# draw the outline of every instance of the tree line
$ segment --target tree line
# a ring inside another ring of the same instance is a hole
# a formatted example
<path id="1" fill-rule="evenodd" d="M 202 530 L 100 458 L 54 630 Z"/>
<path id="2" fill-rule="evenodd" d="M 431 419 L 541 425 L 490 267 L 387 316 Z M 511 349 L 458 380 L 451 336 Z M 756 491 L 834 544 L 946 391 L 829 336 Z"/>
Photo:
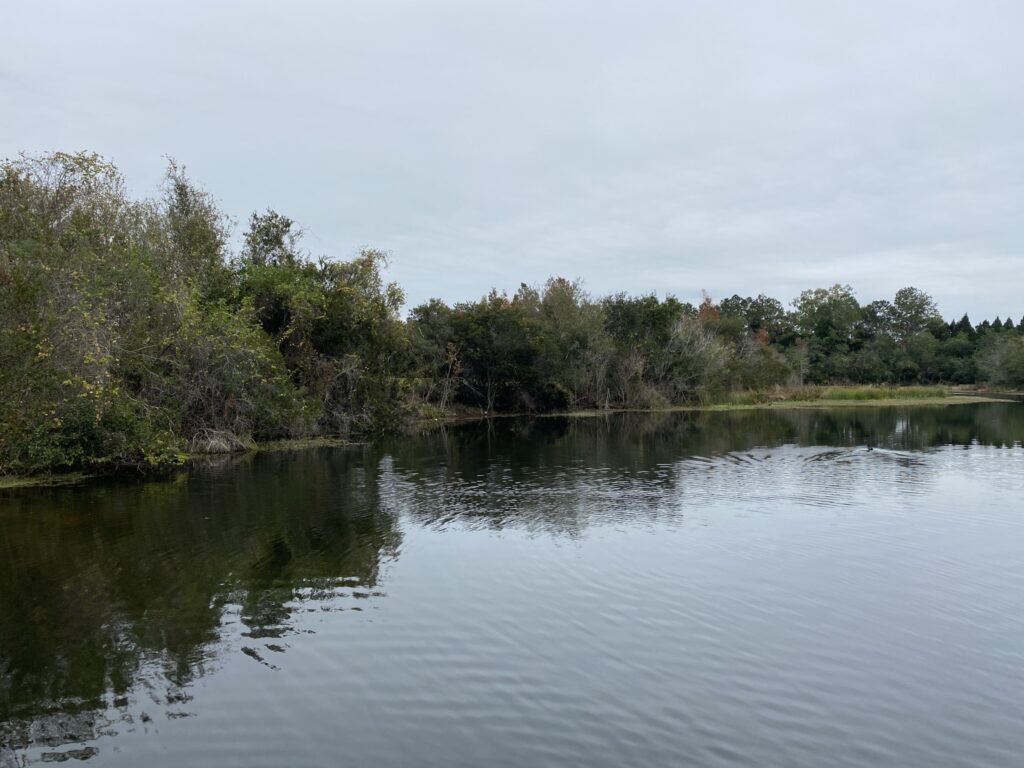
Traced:
<path id="1" fill-rule="evenodd" d="M 411 417 L 469 411 L 479 413 L 560 411 L 584 408 L 646 408 L 712 400 L 738 390 L 762 393 L 789 386 L 843 383 L 985 383 L 1006 388 L 1024 388 L 1024 320 L 944 321 L 927 293 L 904 287 L 893 298 L 862 305 L 848 285 L 803 291 L 788 308 L 770 296 L 705 298 L 697 306 L 668 295 L 590 297 L 578 281 L 555 277 L 538 288 L 524 284 L 511 295 L 495 291 L 477 300 L 450 305 L 437 299 L 413 308 L 403 319 L 404 292 L 382 276 L 386 255 L 370 249 L 347 261 L 311 257 L 301 246 L 301 232 L 290 218 L 270 210 L 252 214 L 237 252 L 230 248 L 230 223 L 209 195 L 172 162 L 157 199 L 132 200 L 117 168 L 93 153 L 54 153 L 5 161 L 0 174 L 0 473 L 25 473 L 72 467 L 158 467 L 179 462 L 190 452 L 235 450 L 263 440 L 320 435 L 357 435 L 396 428 Z"/>

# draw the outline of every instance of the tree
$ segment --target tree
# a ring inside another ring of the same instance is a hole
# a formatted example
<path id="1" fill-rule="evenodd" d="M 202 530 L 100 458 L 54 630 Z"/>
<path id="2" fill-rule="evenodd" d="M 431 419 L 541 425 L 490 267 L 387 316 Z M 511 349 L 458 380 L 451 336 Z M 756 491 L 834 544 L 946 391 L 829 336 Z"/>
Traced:
<path id="1" fill-rule="evenodd" d="M 837 284 L 828 289 L 822 288 L 804 291 L 793 302 L 794 311 L 793 320 L 798 332 L 805 337 L 851 339 L 853 326 L 861 317 L 860 307 L 850 286 Z"/>
<path id="2" fill-rule="evenodd" d="M 721 315 L 738 317 L 746 320 L 752 299 L 740 297 L 737 293 L 732 296 L 722 300 L 718 305 L 718 309 Z"/>
<path id="3" fill-rule="evenodd" d="M 898 291 L 891 306 L 891 318 L 892 332 L 898 342 L 905 343 L 915 334 L 925 329 L 929 321 L 938 317 L 936 305 L 928 294 L 914 287 L 906 287 Z"/>
<path id="4" fill-rule="evenodd" d="M 466 396 L 476 402 L 486 413 L 491 414 L 498 410 L 513 410 L 532 409 L 537 406 L 539 392 L 535 368 L 536 350 L 531 340 L 531 324 L 523 302 L 513 302 L 504 294 L 493 291 L 479 302 L 456 305 L 452 318 L 455 344 L 459 351 Z"/>
<path id="5" fill-rule="evenodd" d="M 226 293 L 227 276 L 226 263 L 226 248 L 228 236 L 228 226 L 226 218 L 219 210 L 210 194 L 196 186 L 186 177 L 185 170 L 170 159 L 165 178 L 162 205 L 162 213 L 167 226 L 169 252 L 167 256 L 168 278 L 172 283 L 185 281 L 205 286 L 216 286 L 222 295 Z"/>
<path id="6" fill-rule="evenodd" d="M 454 338 L 452 319 L 453 310 L 438 298 L 411 309 L 406 325 L 414 368 L 419 379 L 419 389 L 422 397 L 428 402 L 432 400 L 439 385 L 443 386 L 440 406 L 446 408 L 455 393 L 461 372 L 460 353 Z"/>
<path id="7" fill-rule="evenodd" d="M 572 407 L 584 404 L 595 406 L 607 400 L 607 381 L 614 350 L 613 342 L 605 329 L 605 318 L 602 306 L 592 301 L 583 289 L 581 282 L 555 277 L 548 280 L 536 306 L 539 320 L 537 341 L 539 370 L 550 400 L 566 399 Z"/>
<path id="8" fill-rule="evenodd" d="M 881 336 L 891 336 L 893 332 L 894 309 L 892 304 L 885 300 L 877 300 L 863 306 L 860 328 L 865 338 L 869 339 Z"/>
<path id="9" fill-rule="evenodd" d="M 251 215 L 249 228 L 244 237 L 243 259 L 260 266 L 273 265 L 279 266 L 295 264 L 301 257 L 298 247 L 298 242 L 302 232 L 293 229 L 295 223 L 291 219 L 269 209 L 263 215 L 255 212 Z"/>
<path id="10" fill-rule="evenodd" d="M 676 323 L 661 359 L 661 364 L 656 368 L 654 381 L 659 385 L 659 390 L 669 402 L 682 402 L 695 399 L 723 387 L 729 359 L 728 350 L 702 322 L 699 318 L 681 317 Z"/>
<path id="11" fill-rule="evenodd" d="M 402 321 L 403 291 L 385 278 L 387 254 L 368 248 L 349 260 L 310 257 L 293 220 L 270 209 L 251 215 L 238 253 L 231 254 L 229 224 L 212 197 L 171 160 L 159 198 L 131 200 L 117 168 L 95 155 L 56 153 L 18 158 L 0 167 L 0 472 L 43 470 L 56 467 L 154 467 L 178 462 L 187 450 L 236 448 L 256 440 L 299 435 L 367 433 L 398 426 L 415 403 L 476 405 L 485 412 L 558 410 L 573 407 L 650 406 L 707 400 L 731 389 L 766 389 L 787 382 L 975 382 L 981 377 L 998 386 L 1020 386 L 1022 328 L 1007 317 L 973 327 L 966 314 L 957 322 L 942 321 L 929 294 L 911 286 L 898 291 L 893 301 L 873 301 L 862 307 L 846 284 L 803 291 L 788 314 L 773 297 L 733 295 L 717 304 L 706 294 L 698 308 L 667 295 L 589 297 L 579 281 L 553 277 L 540 287 L 522 284 L 512 297 L 498 292 L 451 307 L 436 300 L 416 308 Z"/>
<path id="12" fill-rule="evenodd" d="M 760 294 L 755 298 L 748 301 L 746 316 L 748 327 L 754 333 L 764 330 L 772 343 L 781 343 L 787 340 L 792 334 L 793 330 L 783 306 L 779 300 Z"/>
<path id="13" fill-rule="evenodd" d="M 0 332 L 0 431 L 0 470 L 32 471 L 57 467 L 154 467 L 178 461 L 197 435 L 229 431 L 232 446 L 258 436 L 279 436 L 289 430 L 295 393 L 274 350 L 268 348 L 250 314 L 229 308 L 213 297 L 210 287 L 231 279 L 224 263 L 225 221 L 208 196 L 196 189 L 172 163 L 163 199 L 154 203 L 128 200 L 119 172 L 96 155 L 54 153 L 5 164 L 0 192 L 0 251 L 8 254 L 12 279 L 0 296 L 0 309 L 7 322 Z"/>
<path id="14" fill-rule="evenodd" d="M 793 303 L 794 308 L 793 319 L 796 329 L 808 341 L 809 367 L 808 374 L 813 381 L 822 382 L 848 379 L 850 345 L 853 341 L 853 332 L 862 315 L 860 307 L 850 287 L 838 284 L 826 289 L 821 288 L 802 292 Z"/>
<path id="15" fill-rule="evenodd" d="M 972 324 L 966 312 L 961 319 L 957 322 L 952 335 L 962 334 L 972 341 L 976 338 L 977 332 L 975 328 Z"/>
<path id="16" fill-rule="evenodd" d="M 386 253 L 367 248 L 351 261 L 321 260 L 315 268 L 315 280 L 322 297 L 322 310 L 313 320 L 309 341 L 315 361 L 314 374 L 306 386 L 323 402 L 323 426 L 334 433 L 367 432 L 393 426 L 402 418 L 413 360 L 408 335 L 399 315 L 405 295 L 396 283 L 384 281 L 383 271 L 387 264 Z"/>
<path id="17" fill-rule="evenodd" d="M 1003 334 L 987 349 L 979 353 L 978 366 L 981 373 L 992 385 L 1018 389 L 1024 387 L 1024 336 Z"/>
<path id="18" fill-rule="evenodd" d="M 609 373 L 609 388 L 613 393 L 617 402 L 630 405 L 654 405 L 664 403 L 665 395 L 659 391 L 664 385 L 666 372 L 672 367 L 669 351 L 682 319 L 696 319 L 699 310 L 670 296 L 661 301 L 653 294 L 637 297 L 627 297 L 624 293 L 606 297 L 602 303 L 605 319 L 605 327 L 615 349 Z"/>

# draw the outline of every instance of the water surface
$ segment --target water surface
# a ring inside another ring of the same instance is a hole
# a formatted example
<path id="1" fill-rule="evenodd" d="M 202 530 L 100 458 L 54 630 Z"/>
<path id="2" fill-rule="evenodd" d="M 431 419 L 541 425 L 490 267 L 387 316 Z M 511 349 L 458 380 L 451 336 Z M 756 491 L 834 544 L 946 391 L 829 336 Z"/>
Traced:
<path id="1" fill-rule="evenodd" d="M 1021 766 L 1024 741 L 1024 405 L 995 403 L 949 407 L 638 414 L 582 419 L 501 420 L 360 446 L 218 460 L 167 480 L 0 492 L 0 767 L 70 759 L 111 766 Z"/>

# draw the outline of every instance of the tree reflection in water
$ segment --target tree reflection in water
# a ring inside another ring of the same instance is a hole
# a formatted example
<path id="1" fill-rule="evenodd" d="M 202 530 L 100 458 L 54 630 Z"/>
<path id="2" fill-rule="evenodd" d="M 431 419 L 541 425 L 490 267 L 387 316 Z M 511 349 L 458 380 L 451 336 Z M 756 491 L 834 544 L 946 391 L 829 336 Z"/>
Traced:
<path id="1" fill-rule="evenodd" d="M 292 614 L 313 601 L 340 611 L 376 593 L 382 559 L 396 556 L 401 540 L 393 517 L 380 508 L 373 454 L 356 449 L 319 452 L 314 461 L 307 454 L 285 453 L 202 464 L 170 481 L 108 484 L 9 493 L 2 499 L 0 574 L 0 719 L 3 742 L 19 747 L 29 742 L 53 745 L 88 740 L 113 727 L 135 725 L 129 699 L 131 692 L 146 691 L 142 709 L 164 707 L 171 716 L 186 714 L 190 683 L 218 662 L 224 624 L 238 615 L 256 653 L 270 656 L 261 640 L 287 636 Z"/>
<path id="2" fill-rule="evenodd" d="M 73 757 L 90 757 L 86 743 L 106 733 L 145 728 L 148 718 L 189 716 L 190 687 L 226 654 L 243 653 L 270 668 L 287 648 L 298 612 L 357 610 L 382 598 L 382 565 L 400 555 L 400 525 L 514 527 L 573 537 L 606 514 L 622 514 L 620 498 L 629 497 L 631 515 L 656 519 L 675 513 L 667 503 L 724 460 L 748 474 L 761 454 L 751 452 L 786 445 L 831 447 L 833 452 L 806 453 L 804 460 L 846 461 L 870 444 L 911 473 L 932 471 L 909 453 L 941 446 L 1012 446 L 1024 439 L 1024 407 L 996 403 L 945 408 L 859 408 L 620 414 L 587 418 L 504 419 L 435 429 L 362 446 L 205 461 L 167 481 L 96 483 L 85 487 L 0 492 L 0 742 L 13 749 L 81 745 Z M 731 483 L 742 475 L 723 475 Z"/>

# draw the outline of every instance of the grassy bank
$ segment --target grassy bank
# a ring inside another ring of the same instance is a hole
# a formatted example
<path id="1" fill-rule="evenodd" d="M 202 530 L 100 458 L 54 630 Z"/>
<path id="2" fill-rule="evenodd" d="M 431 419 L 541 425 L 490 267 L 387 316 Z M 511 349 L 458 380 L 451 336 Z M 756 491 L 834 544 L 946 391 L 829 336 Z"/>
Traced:
<path id="1" fill-rule="evenodd" d="M 950 398 L 952 392 L 949 388 L 940 386 L 804 386 L 758 391 L 747 391 L 731 393 L 713 405 L 759 405 L 790 402 L 806 403 L 819 401 L 827 404 L 848 402 L 863 403 L 867 402 L 918 401 Z"/>
<path id="2" fill-rule="evenodd" d="M 782 408 L 881 407 L 916 405 L 927 406 L 944 406 L 991 402 L 1013 402 L 1013 400 L 975 394 L 957 394 L 953 388 L 938 386 L 909 386 L 905 387 L 883 386 L 806 386 L 765 391 L 748 391 L 731 393 L 716 401 L 648 410 L 673 411 L 724 411 Z M 574 416 L 597 415 L 609 413 L 603 410 L 584 410 L 568 413 Z"/>
<path id="3" fill-rule="evenodd" d="M 727 411 L 815 408 L 819 409 L 860 407 L 875 408 L 906 406 L 934 406 L 941 407 L 970 404 L 1013 401 L 990 397 L 949 395 L 945 397 L 928 397 L 905 399 L 898 397 L 868 400 L 843 399 L 785 400 L 762 402 L 702 404 L 674 406 L 662 408 L 646 409 L 581 410 L 561 413 L 544 414 L 552 417 L 563 416 L 582 417 L 606 415 L 610 413 L 653 412 Z"/>
<path id="4" fill-rule="evenodd" d="M 996 398 L 972 395 L 958 395 L 951 394 L 944 396 L 925 396 L 906 398 L 897 396 L 866 399 L 846 398 L 821 398 L 810 400 L 784 400 L 756 403 L 724 403 L 702 406 L 694 406 L 692 410 L 708 410 L 719 411 L 765 409 L 806 408 L 883 407 L 910 406 L 950 406 L 970 404 L 1013 401 Z"/>

